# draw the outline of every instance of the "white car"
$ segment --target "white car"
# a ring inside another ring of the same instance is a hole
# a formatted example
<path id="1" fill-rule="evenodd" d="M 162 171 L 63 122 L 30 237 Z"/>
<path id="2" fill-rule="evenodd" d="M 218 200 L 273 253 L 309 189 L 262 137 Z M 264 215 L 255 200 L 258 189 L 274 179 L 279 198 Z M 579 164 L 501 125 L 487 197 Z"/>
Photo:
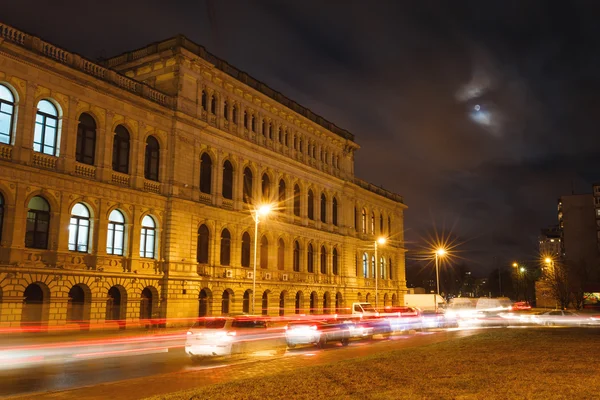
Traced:
<path id="1" fill-rule="evenodd" d="M 542 325 L 550 326 L 559 325 L 576 325 L 580 326 L 597 324 L 594 317 L 575 313 L 570 311 L 562 310 L 555 310 L 533 315 L 531 318 L 532 322 Z"/>
<path id="2" fill-rule="evenodd" d="M 286 343 L 283 328 L 273 327 L 271 323 L 263 317 L 239 316 L 241 317 L 226 317 L 204 318 L 195 323 L 188 331 L 185 346 L 185 351 L 192 360 L 196 360 L 206 357 L 225 356 L 248 353 L 278 354 L 285 353 Z"/>

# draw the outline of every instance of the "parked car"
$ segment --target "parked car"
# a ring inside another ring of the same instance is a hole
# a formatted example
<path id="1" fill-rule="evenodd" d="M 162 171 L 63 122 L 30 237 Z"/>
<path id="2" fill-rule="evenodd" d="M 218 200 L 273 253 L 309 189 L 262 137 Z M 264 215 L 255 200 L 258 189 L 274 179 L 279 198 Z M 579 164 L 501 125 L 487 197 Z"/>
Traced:
<path id="1" fill-rule="evenodd" d="M 284 330 L 273 326 L 265 317 L 238 316 L 240 317 L 227 317 L 205 318 L 199 320 L 188 330 L 185 346 L 185 351 L 192 360 L 197 360 L 204 357 L 225 356 L 258 352 L 285 353 L 286 345 Z"/>
<path id="2" fill-rule="evenodd" d="M 532 322 L 542 325 L 548 326 L 561 325 L 575 325 L 579 326 L 588 325 L 594 325 L 598 322 L 594 321 L 594 316 L 590 316 L 579 314 L 565 310 L 554 310 L 534 315 L 531 318 Z"/>
<path id="3" fill-rule="evenodd" d="M 287 345 L 291 348 L 301 344 L 312 344 L 317 345 L 322 348 L 329 342 L 334 342 L 339 341 L 344 346 L 348 345 L 351 337 L 354 337 L 357 326 L 351 321 L 345 321 L 341 322 L 333 321 L 314 321 L 309 320 L 293 322 L 288 325 L 285 333 Z"/>

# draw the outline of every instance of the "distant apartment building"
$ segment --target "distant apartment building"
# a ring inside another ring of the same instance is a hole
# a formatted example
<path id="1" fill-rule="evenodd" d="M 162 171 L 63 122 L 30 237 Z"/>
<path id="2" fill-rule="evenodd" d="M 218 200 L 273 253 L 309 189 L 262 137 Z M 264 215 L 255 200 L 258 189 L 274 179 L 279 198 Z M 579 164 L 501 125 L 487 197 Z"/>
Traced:
<path id="1" fill-rule="evenodd" d="M 562 242 L 561 237 L 561 230 L 559 226 L 560 225 L 556 225 L 541 229 L 539 238 L 539 250 L 540 256 L 544 258 L 549 257 L 554 259 L 558 259 L 561 255 L 561 246 Z"/>
<path id="2" fill-rule="evenodd" d="M 561 232 L 561 258 L 563 262 L 572 263 L 584 263 L 593 270 L 598 270 L 598 241 L 595 202 L 593 194 L 564 195 L 559 199 L 558 208 L 558 214 L 559 228 Z"/>

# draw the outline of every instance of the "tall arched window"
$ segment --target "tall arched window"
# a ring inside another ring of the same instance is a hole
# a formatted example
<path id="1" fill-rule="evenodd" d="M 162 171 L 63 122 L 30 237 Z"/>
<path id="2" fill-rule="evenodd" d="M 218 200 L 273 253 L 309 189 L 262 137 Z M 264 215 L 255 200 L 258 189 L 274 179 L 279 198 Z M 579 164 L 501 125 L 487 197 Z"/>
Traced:
<path id="1" fill-rule="evenodd" d="M 202 193 L 211 194 L 212 178 L 212 160 L 208 153 L 204 153 L 201 157 L 200 174 L 200 190 Z"/>
<path id="2" fill-rule="evenodd" d="M 293 212 L 295 216 L 299 217 L 300 215 L 300 189 L 298 185 L 294 185 L 293 202 Z"/>
<path id="3" fill-rule="evenodd" d="M 207 264 L 209 260 L 209 230 L 207 226 L 203 224 L 199 228 L 197 234 L 197 262 L 203 264 Z"/>
<path id="4" fill-rule="evenodd" d="M 293 254 L 293 269 L 296 273 L 300 271 L 300 246 L 298 241 L 294 241 Z"/>
<path id="5" fill-rule="evenodd" d="M 262 122 L 262 134 L 266 139 L 268 136 L 268 123 L 266 119 L 263 119 Z"/>
<path id="6" fill-rule="evenodd" d="M 268 268 L 268 250 L 269 246 L 268 244 L 268 240 L 266 236 L 261 237 L 260 246 L 260 267 L 264 269 Z"/>
<path id="7" fill-rule="evenodd" d="M 395 278 L 394 277 L 392 264 L 392 260 L 393 259 L 389 258 L 388 263 L 388 267 L 389 273 L 388 277 L 390 280 Z"/>
<path id="8" fill-rule="evenodd" d="M 320 203 L 320 219 L 322 223 L 326 223 L 327 205 L 327 203 L 325 194 L 321 194 Z"/>
<path id="9" fill-rule="evenodd" d="M 379 277 L 382 279 L 386 279 L 387 275 L 385 265 L 385 261 L 384 257 L 380 257 L 379 266 Z"/>
<path id="10" fill-rule="evenodd" d="M 248 115 L 247 111 L 244 111 L 243 114 L 243 124 L 244 128 L 248 129 Z"/>
<path id="11" fill-rule="evenodd" d="M 251 117 L 253 120 L 252 128 L 253 132 L 258 132 L 258 127 L 259 121 L 258 117 L 252 116 Z"/>
<path id="12" fill-rule="evenodd" d="M 8 144 L 12 144 L 12 136 L 15 105 L 13 93 L 5 86 L 0 84 L 0 143 Z"/>
<path id="13" fill-rule="evenodd" d="M 215 94 L 214 93 L 211 97 L 211 107 L 210 112 L 213 114 L 217 114 L 217 95 Z"/>
<path id="14" fill-rule="evenodd" d="M 358 214 L 356 206 L 354 208 L 354 229 L 357 230 L 358 230 L 358 221 L 357 223 L 358 218 Z"/>
<path id="15" fill-rule="evenodd" d="M 265 173 L 262 177 L 261 185 L 262 193 L 262 201 L 265 202 L 270 202 L 271 198 L 271 185 L 269 176 Z"/>
<path id="16" fill-rule="evenodd" d="M 113 158 L 112 167 L 114 171 L 121 172 L 125 174 L 129 174 L 129 132 L 123 125 L 119 125 L 115 130 L 115 135 L 113 139 Z"/>
<path id="17" fill-rule="evenodd" d="M 371 257 L 371 266 L 370 275 L 371 277 L 375 277 L 376 269 L 376 264 L 375 257 L 373 254 Z"/>
<path id="18" fill-rule="evenodd" d="M 33 149 L 35 152 L 39 152 L 50 155 L 55 156 L 58 149 L 57 145 L 58 133 L 58 112 L 56 107 L 48 100 L 40 100 L 37 106 L 36 121 L 35 125 Z"/>
<path id="19" fill-rule="evenodd" d="M 206 90 L 203 89 L 201 93 L 201 106 L 204 111 L 207 111 L 207 95 Z"/>
<path id="20" fill-rule="evenodd" d="M 230 312 L 230 304 L 232 299 L 230 298 L 232 297 L 229 291 L 225 290 L 222 295 L 222 302 L 221 313 L 222 315 L 227 314 Z"/>
<path id="21" fill-rule="evenodd" d="M 229 116 L 229 103 L 230 102 L 226 101 L 224 103 L 223 114 L 224 112 L 224 118 L 226 121 L 230 121 Z"/>
<path id="22" fill-rule="evenodd" d="M 334 248 L 332 252 L 332 272 L 334 275 L 338 275 L 339 274 L 338 265 L 338 252 L 336 248 Z"/>
<path id="23" fill-rule="evenodd" d="M 86 113 L 82 113 L 79 119 L 77 134 L 76 151 L 76 161 L 90 165 L 94 165 L 95 157 L 96 129 L 96 124 L 92 116 Z"/>
<path id="24" fill-rule="evenodd" d="M 230 266 L 231 242 L 231 234 L 227 229 L 223 229 L 221 233 L 220 260 L 220 264 L 223 266 Z"/>
<path id="25" fill-rule="evenodd" d="M 365 208 L 363 208 L 362 211 L 362 233 L 365 234 L 367 233 L 367 213 Z"/>
<path id="26" fill-rule="evenodd" d="M 308 218 L 312 220 L 314 220 L 314 195 L 311 189 L 309 189 L 308 192 L 307 200 L 308 204 Z"/>
<path id="27" fill-rule="evenodd" d="M 50 208 L 48 203 L 42 196 L 35 196 L 29 201 L 26 225 L 26 229 L 25 246 L 28 248 L 43 249 L 47 249 L 48 245 L 48 237 L 50 217 Z"/>
<path id="28" fill-rule="evenodd" d="M 88 208 L 81 203 L 78 203 L 73 206 L 71 213 L 69 229 L 69 238 L 68 247 L 70 251 L 83 252 L 88 252 L 88 247 L 90 227 L 90 214 Z"/>
<path id="29" fill-rule="evenodd" d="M 369 277 L 368 262 L 368 255 L 367 253 L 363 253 L 362 261 L 363 267 L 363 275 L 366 279 L 367 278 Z"/>
<path id="30" fill-rule="evenodd" d="M 338 226 L 338 203 L 336 198 L 334 197 L 332 201 L 332 222 L 334 226 Z"/>
<path id="31" fill-rule="evenodd" d="M 154 258 L 155 256 L 156 242 L 155 237 L 156 239 L 156 226 L 155 222 L 153 218 L 147 215 L 143 218 L 142 222 L 142 226 L 140 238 L 140 257 L 145 258 Z"/>
<path id="32" fill-rule="evenodd" d="M 285 243 L 281 237 L 278 241 L 277 265 L 278 270 L 284 270 L 285 258 Z"/>
<path id="33" fill-rule="evenodd" d="M 238 108 L 237 104 L 233 104 L 232 109 L 232 120 L 234 124 L 238 124 Z"/>
<path id="34" fill-rule="evenodd" d="M 282 178 L 279 183 L 278 190 L 278 201 L 280 205 L 280 207 L 284 205 L 286 198 L 286 184 L 284 180 Z"/>
<path id="35" fill-rule="evenodd" d="M 242 267 L 249 267 L 250 265 L 250 236 L 246 231 L 242 236 L 241 257 L 241 263 Z"/>
<path id="36" fill-rule="evenodd" d="M 383 235 L 384 233 L 384 219 L 383 214 L 380 214 L 380 225 L 379 234 Z"/>
<path id="37" fill-rule="evenodd" d="M 371 214 L 371 228 L 370 232 L 371 234 L 375 234 L 375 214 L 373 211 Z"/>
<path id="38" fill-rule="evenodd" d="M 328 255 L 325 246 L 322 246 L 321 248 L 320 261 L 320 272 L 323 274 L 327 274 L 327 257 Z"/>
<path id="39" fill-rule="evenodd" d="M 222 192 L 223 198 L 233 200 L 233 167 L 230 161 L 226 160 L 223 165 L 223 177 Z"/>
<path id="40" fill-rule="evenodd" d="M 314 272 L 314 256 L 313 247 L 311 243 L 308 244 L 307 253 L 307 270 L 310 274 Z"/>
<path id="41" fill-rule="evenodd" d="M 0 194 L 0 241 L 2 237 L 3 218 L 4 216 L 4 199 L 1 193 Z"/>
<path id="42" fill-rule="evenodd" d="M 125 220 L 123 214 L 118 210 L 113 210 L 109 215 L 108 231 L 107 236 L 107 254 L 118 255 L 124 255 L 124 242 L 125 234 L 124 236 Z"/>
<path id="43" fill-rule="evenodd" d="M 242 312 L 247 314 L 250 313 L 250 309 L 251 295 L 252 291 L 249 289 L 245 291 L 243 295 L 242 308 Z"/>
<path id="44" fill-rule="evenodd" d="M 243 182 L 243 202 L 248 204 L 252 203 L 252 187 L 253 175 L 251 170 L 248 166 L 244 169 Z"/>
<path id="45" fill-rule="evenodd" d="M 145 158 L 145 166 L 144 170 L 145 174 L 145 178 L 149 180 L 158 181 L 159 177 L 159 144 L 156 138 L 152 136 L 149 136 L 146 141 Z"/>

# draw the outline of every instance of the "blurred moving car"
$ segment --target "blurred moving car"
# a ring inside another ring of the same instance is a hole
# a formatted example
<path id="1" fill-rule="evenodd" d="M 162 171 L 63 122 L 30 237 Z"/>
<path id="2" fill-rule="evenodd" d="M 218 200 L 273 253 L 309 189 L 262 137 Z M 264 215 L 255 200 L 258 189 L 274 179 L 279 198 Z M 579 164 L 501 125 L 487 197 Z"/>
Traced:
<path id="1" fill-rule="evenodd" d="M 351 337 L 356 337 L 358 327 L 351 321 L 338 322 L 328 321 L 309 321 L 299 321 L 290 323 L 287 327 L 285 333 L 287 345 L 291 348 L 301 344 L 314 344 L 322 348 L 329 342 L 340 341 L 344 347 L 348 345 Z"/>
<path id="2" fill-rule="evenodd" d="M 586 325 L 596 325 L 597 323 L 596 316 L 591 316 L 579 314 L 565 310 L 553 310 L 547 312 L 536 314 L 531 317 L 531 321 L 538 324 L 547 326 L 562 325 L 566 326 L 571 325 L 583 326 Z"/>
<path id="3" fill-rule="evenodd" d="M 386 306 L 380 315 L 388 321 L 391 331 L 398 331 L 417 330 L 422 328 L 422 313 L 418 308 L 406 306 Z"/>
<path id="4" fill-rule="evenodd" d="M 421 317 L 422 321 L 422 326 L 424 329 L 429 328 L 443 328 L 448 327 L 453 325 L 446 318 L 445 312 L 441 311 L 424 310 Z"/>
<path id="5" fill-rule="evenodd" d="M 520 301 L 522 302 L 515 302 L 512 306 L 512 310 L 518 311 L 519 310 L 531 310 L 532 307 L 531 306 L 528 302 L 524 301 Z"/>
<path id="6" fill-rule="evenodd" d="M 197 360 L 204 357 L 232 355 L 268 351 L 272 353 L 285 353 L 286 343 L 282 328 L 273 327 L 271 323 L 263 317 L 240 316 L 238 317 L 226 317 L 204 318 L 197 321 L 188 331 L 185 346 L 185 351 L 192 360 Z"/>

